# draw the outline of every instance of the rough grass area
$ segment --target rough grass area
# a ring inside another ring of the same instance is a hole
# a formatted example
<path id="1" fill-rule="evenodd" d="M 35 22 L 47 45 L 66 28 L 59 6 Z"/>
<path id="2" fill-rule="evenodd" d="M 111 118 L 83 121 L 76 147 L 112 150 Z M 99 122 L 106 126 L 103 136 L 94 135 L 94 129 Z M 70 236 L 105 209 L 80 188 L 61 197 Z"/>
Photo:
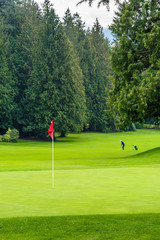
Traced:
<path id="1" fill-rule="evenodd" d="M 33 240 L 41 239 L 45 240 L 54 239 L 120 239 L 153 240 L 158 239 L 159 233 L 158 225 L 160 222 L 160 187 L 160 130 L 138 130 L 137 132 L 113 133 L 106 134 L 92 133 L 71 134 L 65 138 L 59 138 L 55 145 L 55 189 L 52 188 L 51 155 L 51 142 L 43 142 L 27 141 L 21 140 L 17 143 L 0 143 L 0 190 L 1 194 L 0 201 L 0 239 Z M 120 146 L 120 140 L 124 141 L 126 145 L 124 152 Z M 137 144 L 139 151 L 133 151 L 133 144 Z"/>
<path id="2" fill-rule="evenodd" d="M 159 240 L 160 232 L 159 223 L 160 225 L 160 214 L 143 214 L 141 215 L 104 215 L 82 216 L 74 216 L 52 217 L 26 218 L 4 219 L 0 220 L 0 239 L 3 240 L 69 240 L 133 240 Z"/>

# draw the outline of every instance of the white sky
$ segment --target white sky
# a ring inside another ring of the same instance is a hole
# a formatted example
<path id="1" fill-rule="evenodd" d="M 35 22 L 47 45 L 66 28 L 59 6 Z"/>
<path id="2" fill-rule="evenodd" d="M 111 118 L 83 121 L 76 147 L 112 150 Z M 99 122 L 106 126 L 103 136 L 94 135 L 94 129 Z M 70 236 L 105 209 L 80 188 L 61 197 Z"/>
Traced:
<path id="1" fill-rule="evenodd" d="M 62 19 L 67 8 L 69 8 L 72 14 L 78 12 L 80 15 L 82 19 L 86 24 L 86 27 L 92 27 L 97 17 L 100 23 L 103 28 L 108 28 L 108 26 L 112 23 L 113 15 L 114 17 L 114 12 L 116 9 L 115 2 L 112 0 L 110 2 L 110 11 L 108 12 L 105 6 L 100 5 L 102 6 L 99 8 L 97 8 L 97 6 L 98 0 L 95 0 L 95 1 L 91 8 L 90 6 L 89 8 L 88 3 L 83 3 L 80 5 L 76 6 L 76 3 L 79 1 L 77 0 L 51 0 L 51 4 L 52 3 L 57 15 Z M 41 4 L 45 1 L 41 0 L 34 0 L 40 4 Z"/>

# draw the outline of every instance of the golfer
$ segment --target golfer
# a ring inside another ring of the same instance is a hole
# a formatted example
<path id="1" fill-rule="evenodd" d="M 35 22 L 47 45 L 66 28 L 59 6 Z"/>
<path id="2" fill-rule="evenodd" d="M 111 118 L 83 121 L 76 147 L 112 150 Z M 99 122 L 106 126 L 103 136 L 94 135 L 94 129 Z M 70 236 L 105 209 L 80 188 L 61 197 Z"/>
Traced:
<path id="1" fill-rule="evenodd" d="M 138 148 L 135 144 L 134 146 L 133 144 L 134 148 L 133 150 L 138 150 Z"/>
<path id="2" fill-rule="evenodd" d="M 120 140 L 122 148 L 123 151 L 124 149 L 125 143 L 121 140 Z"/>

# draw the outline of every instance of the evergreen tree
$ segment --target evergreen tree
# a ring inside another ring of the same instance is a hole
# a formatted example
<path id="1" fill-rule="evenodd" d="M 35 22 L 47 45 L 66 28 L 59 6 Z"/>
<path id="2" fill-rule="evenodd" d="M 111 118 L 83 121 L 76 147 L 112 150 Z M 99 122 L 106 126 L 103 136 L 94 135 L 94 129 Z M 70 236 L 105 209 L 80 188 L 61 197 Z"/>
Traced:
<path id="1" fill-rule="evenodd" d="M 74 26 L 73 17 L 69 9 L 70 8 L 68 8 L 65 13 L 64 17 L 63 18 L 63 25 L 64 25 L 67 36 L 69 37 L 72 42 L 76 41 L 74 40 L 75 36 L 74 37 L 75 33 L 73 30 Z"/>
<path id="2" fill-rule="evenodd" d="M 6 34 L 5 36 L 3 18 L 1 18 L 0 23 L 0 132 L 3 133 L 9 128 L 7 127 L 12 127 L 13 122 L 13 118 L 14 102 L 13 103 L 14 95 L 14 88 L 13 90 L 14 83 L 12 79 L 12 76 L 9 70 L 6 57 L 8 48 L 8 40 Z"/>
<path id="3" fill-rule="evenodd" d="M 83 79 L 85 88 L 86 98 L 86 102 L 87 110 L 86 114 L 87 118 L 87 124 L 89 128 L 89 130 L 95 131 L 97 130 L 96 128 L 95 109 L 96 93 L 97 89 L 96 72 L 96 61 L 97 63 L 96 54 L 96 50 L 92 44 L 90 37 L 87 37 L 84 42 L 83 56 L 81 60 L 81 65 L 83 73 Z"/>
<path id="4" fill-rule="evenodd" d="M 87 33 L 84 29 L 85 26 L 78 14 L 74 14 L 73 17 L 68 9 L 65 14 L 64 20 L 64 24 L 66 31 L 76 50 L 80 60 L 80 66 L 82 70 L 83 74 L 83 80 L 85 88 L 87 109 L 86 112 L 87 118 L 87 122 L 89 126 L 89 130 L 94 131 L 105 131 L 107 127 L 108 123 L 108 118 L 105 112 L 106 108 L 107 108 L 106 103 L 106 88 L 109 82 L 110 69 L 111 69 L 110 65 L 109 56 L 109 46 L 108 42 L 104 37 L 102 28 L 97 20 L 93 27 L 92 31 Z"/>
<path id="5" fill-rule="evenodd" d="M 107 105 L 106 104 L 106 88 L 109 87 L 109 77 L 111 73 L 111 69 L 109 59 L 109 46 L 108 42 L 105 38 L 104 40 L 103 30 L 98 21 L 97 19 L 96 22 L 93 27 L 91 32 L 88 36 L 90 43 L 90 47 L 91 48 L 87 47 L 88 51 L 86 51 L 86 57 L 90 55 L 90 60 L 88 61 L 87 59 L 88 69 L 89 74 L 84 80 L 86 89 L 87 103 L 88 108 L 90 113 L 89 118 L 89 122 L 90 130 L 99 131 L 106 131 L 108 127 L 108 118 L 106 114 Z"/>
<path id="6" fill-rule="evenodd" d="M 53 8 L 51 8 L 49 1 L 44 1 L 44 13 L 42 25 L 37 37 L 38 39 L 35 43 L 33 51 L 33 68 L 26 92 L 27 99 L 32 103 L 27 106 L 28 116 L 27 124 L 24 128 L 24 131 L 29 132 L 33 135 L 33 133 L 40 136 L 45 136 L 47 132 L 46 130 L 52 118 L 54 121 L 55 129 L 61 133 L 61 135 L 65 135 L 69 130 L 74 131 L 81 130 L 84 122 L 84 112 L 85 104 L 84 99 L 85 99 L 82 81 L 82 74 L 76 57 L 72 45 L 69 40 L 68 40 L 63 28 L 60 23 L 58 18 L 55 13 Z"/>
<path id="7" fill-rule="evenodd" d="M 85 25 L 77 13 L 72 16 L 69 10 L 65 13 L 63 26 L 55 13 L 49 0 L 44 0 L 43 12 L 41 12 L 37 4 L 30 0 L 18 0 L 4 1 L 0 0 L 0 80 L 0 91 L 1 97 L 0 102 L 1 106 L 0 110 L 1 116 L 1 131 L 5 131 L 9 127 L 15 127 L 20 131 L 21 135 L 31 136 L 46 137 L 48 126 L 52 118 L 54 121 L 55 129 L 64 135 L 69 131 L 81 131 L 86 122 L 90 124 L 90 130 L 104 131 L 107 125 L 105 98 L 106 96 L 105 89 L 107 85 L 108 67 L 109 62 L 108 57 L 108 42 L 105 40 L 100 28 L 98 31 L 93 28 L 92 32 L 85 30 Z M 3 110 L 8 108 L 8 111 Z"/>
<path id="8" fill-rule="evenodd" d="M 1 1 L 1 6 L 2 8 L 0 10 L 4 20 L 5 30 L 5 32 L 8 38 L 8 46 L 6 55 L 6 59 L 8 67 L 8 71 L 11 73 L 13 81 L 14 81 L 14 86 L 12 86 L 12 91 L 14 91 L 14 99 L 12 99 L 14 103 L 14 109 L 12 112 L 12 120 L 13 118 L 12 124 L 14 124 L 10 127 L 15 127 L 21 130 L 19 124 L 24 112 L 24 107 L 21 106 L 21 101 L 24 96 L 23 95 L 23 91 L 25 87 L 24 78 L 27 78 L 27 75 L 25 71 L 23 71 L 23 66 L 27 66 L 28 63 L 22 58 L 23 52 L 22 48 L 27 40 L 23 39 L 20 44 L 19 38 L 21 31 L 22 26 L 28 13 L 26 6 L 30 4 L 30 1 L 26 1 L 24 0 L 22 1 L 12 0 L 10 1 Z"/>
<path id="9" fill-rule="evenodd" d="M 26 113 L 26 105 L 31 104 L 26 96 L 25 92 L 27 88 L 28 81 L 30 77 L 32 69 L 32 51 L 36 40 L 35 39 L 39 29 L 39 25 L 41 24 L 41 20 L 37 6 L 33 2 L 29 1 L 24 1 L 22 5 L 22 9 L 23 13 L 25 13 L 24 17 L 23 22 L 21 25 L 20 33 L 17 37 L 16 43 L 16 50 L 14 51 L 15 57 L 15 61 L 12 63 L 16 65 L 15 69 L 16 73 L 16 83 L 17 93 L 15 97 L 15 102 L 18 106 L 15 113 L 15 118 L 16 126 L 20 131 L 22 133 L 23 126 L 26 124 L 26 118 L 27 120 Z"/>
<path id="10" fill-rule="evenodd" d="M 78 13 L 76 13 L 72 15 L 69 9 L 68 8 L 63 19 L 63 24 L 65 28 L 66 33 L 71 42 L 72 42 L 81 63 L 82 54 L 83 50 L 83 42 L 86 36 L 85 25 L 81 19 L 81 18 Z"/>

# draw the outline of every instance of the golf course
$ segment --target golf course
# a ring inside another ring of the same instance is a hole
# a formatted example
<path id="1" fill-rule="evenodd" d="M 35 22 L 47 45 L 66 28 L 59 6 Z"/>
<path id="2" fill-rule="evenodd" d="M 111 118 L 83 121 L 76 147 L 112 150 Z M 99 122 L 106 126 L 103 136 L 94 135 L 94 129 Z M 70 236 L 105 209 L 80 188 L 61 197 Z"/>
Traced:
<path id="1" fill-rule="evenodd" d="M 143 240 L 159 239 L 160 233 L 159 223 L 160 223 L 160 150 L 160 131 L 155 129 L 142 129 L 135 132 L 105 133 L 90 133 L 70 134 L 63 138 L 58 138 L 54 145 L 54 188 L 52 188 L 52 146 L 51 142 L 47 142 L 24 140 L 19 140 L 18 143 L 0 143 L 1 154 L 0 155 L 0 187 L 1 191 L 0 204 L 0 240 L 36 240 L 40 239 L 44 240 L 59 239 L 106 239 L 130 239 Z M 123 152 L 120 144 L 120 140 L 125 141 L 125 148 Z M 135 143 L 138 147 L 138 151 L 132 150 Z"/>

